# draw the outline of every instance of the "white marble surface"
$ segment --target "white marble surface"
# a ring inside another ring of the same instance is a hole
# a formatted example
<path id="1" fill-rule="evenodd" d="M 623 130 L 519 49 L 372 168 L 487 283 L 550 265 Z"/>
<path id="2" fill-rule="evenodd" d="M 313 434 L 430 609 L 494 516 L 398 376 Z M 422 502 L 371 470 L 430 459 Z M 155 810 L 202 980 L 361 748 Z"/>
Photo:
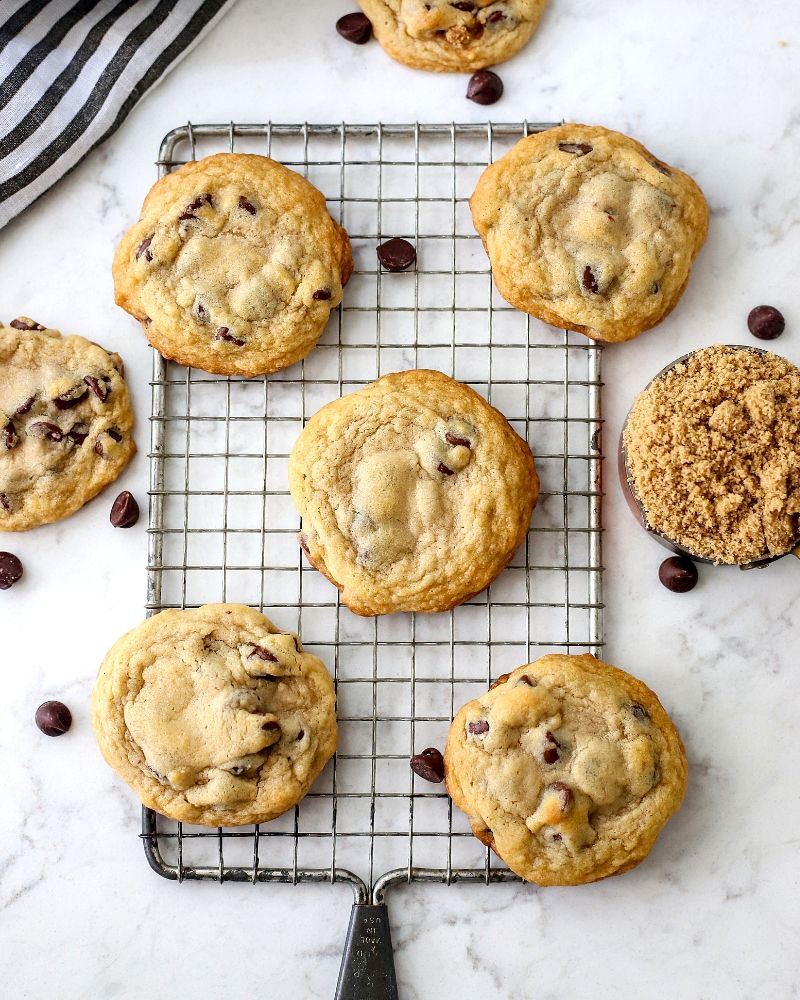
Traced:
<path id="1" fill-rule="evenodd" d="M 634 527 L 608 462 L 605 518 L 607 657 L 644 678 L 659 692 L 684 733 L 692 768 L 687 801 L 644 865 L 622 878 L 579 889 L 536 890 L 529 887 L 403 887 L 389 895 L 402 997 L 663 998 L 787 998 L 800 996 L 800 911 L 797 906 L 800 811 L 796 773 L 800 734 L 795 706 L 800 694 L 795 638 L 800 622 L 800 566 L 789 558 L 760 573 L 702 569 L 700 586 L 686 596 L 670 595 L 655 580 L 662 551 Z M 98 758 L 85 706 L 98 661 L 117 635 L 143 617 L 145 522 L 125 533 L 107 528 L 107 497 L 60 525 L 2 539 L 26 563 L 25 581 L 0 597 L 0 771 L 3 790 L 0 829 L 0 993 L 9 998 L 330 997 L 333 992 L 351 899 L 347 888 L 171 884 L 149 873 L 137 839 L 138 807 Z M 680 308 L 656 331 L 605 354 L 607 446 L 615 442 L 625 409 L 646 379 L 680 352 L 711 342 L 749 342 L 744 320 L 751 305 L 767 301 L 784 309 L 789 329 L 774 348 L 800 363 L 798 163 L 800 159 L 800 8 L 781 0 L 677 0 L 673 4 L 552 0 L 539 32 L 527 50 L 501 70 L 507 94 L 489 113 L 496 120 L 567 118 L 602 123 L 634 134 L 664 158 L 690 169 L 705 190 L 713 212 L 709 239 Z M 120 483 L 145 500 L 149 351 L 130 319 L 113 305 L 109 266 L 112 250 L 154 176 L 152 163 L 160 136 L 183 120 L 484 120 L 488 111 L 464 101 L 465 78 L 415 73 L 392 63 L 375 44 L 353 49 L 337 37 L 332 24 L 351 4 L 313 0 L 300 5 L 241 0 L 226 19 L 133 113 L 118 134 L 0 236 L 0 311 L 5 319 L 24 312 L 122 351 L 135 394 L 142 450 Z M 32 725 L 35 706 L 50 696 L 71 704 L 76 721 L 68 737 L 48 741 Z"/>

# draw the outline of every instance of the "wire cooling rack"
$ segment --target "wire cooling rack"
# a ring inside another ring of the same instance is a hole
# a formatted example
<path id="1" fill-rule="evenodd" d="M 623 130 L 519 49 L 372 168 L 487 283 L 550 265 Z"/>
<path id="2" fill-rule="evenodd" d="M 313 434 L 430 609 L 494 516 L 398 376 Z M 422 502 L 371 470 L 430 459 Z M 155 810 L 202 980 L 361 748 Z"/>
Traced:
<path id="1" fill-rule="evenodd" d="M 408 757 L 428 746 L 443 747 L 453 712 L 501 674 L 550 651 L 596 651 L 602 644 L 602 578 L 600 524 L 600 348 L 576 333 L 559 332 L 509 307 L 494 290 L 485 253 L 470 220 L 468 199 L 482 170 L 523 136 L 550 126 L 524 123 L 484 125 L 185 125 L 167 134 L 157 162 L 161 176 L 187 160 L 224 150 L 266 154 L 301 172 L 325 194 L 332 214 L 351 235 L 356 269 L 319 344 L 304 361 L 276 375 L 244 380 L 184 369 L 153 354 L 148 612 L 231 600 L 258 607 L 281 628 L 294 629 L 335 674 L 340 728 L 339 752 L 301 804 L 267 826 L 215 830 L 173 823 L 145 809 L 142 836 L 150 865 L 171 880 L 350 882 L 358 903 L 381 902 L 387 885 L 403 880 L 501 882 L 515 877 L 475 838 L 442 789 L 413 775 Z M 340 603 L 336 589 L 304 561 L 295 536 L 300 524 L 287 490 L 287 457 L 307 418 L 324 404 L 389 372 L 417 367 L 438 369 L 470 385 L 502 411 L 535 452 L 542 491 L 525 544 L 490 589 L 449 613 L 360 619 Z M 414 242 L 418 255 L 416 270 L 387 274 L 377 263 L 375 247 L 396 235 Z"/>

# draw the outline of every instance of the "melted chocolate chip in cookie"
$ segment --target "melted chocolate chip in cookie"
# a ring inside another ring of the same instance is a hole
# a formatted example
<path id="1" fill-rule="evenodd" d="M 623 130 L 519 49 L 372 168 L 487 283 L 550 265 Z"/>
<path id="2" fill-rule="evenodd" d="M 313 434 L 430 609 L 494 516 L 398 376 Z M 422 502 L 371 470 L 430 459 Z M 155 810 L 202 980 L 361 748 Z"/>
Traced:
<path id="1" fill-rule="evenodd" d="M 228 327 L 220 326 L 215 333 L 215 340 L 231 343 L 242 348 L 245 344 L 244 340 L 236 337 L 231 333 Z"/>
<path id="2" fill-rule="evenodd" d="M 135 259 L 137 260 L 144 255 L 145 260 L 152 263 L 153 257 L 152 251 L 149 249 L 153 238 L 153 234 L 143 240 L 136 249 L 135 254 Z"/>

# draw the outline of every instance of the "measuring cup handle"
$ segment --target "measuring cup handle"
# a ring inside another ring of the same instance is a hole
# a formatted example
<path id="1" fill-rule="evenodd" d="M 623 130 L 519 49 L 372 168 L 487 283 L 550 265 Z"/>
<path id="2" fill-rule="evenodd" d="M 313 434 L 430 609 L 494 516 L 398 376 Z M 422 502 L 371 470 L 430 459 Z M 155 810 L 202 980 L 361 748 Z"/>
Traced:
<path id="1" fill-rule="evenodd" d="M 358 904 L 353 905 L 335 997 L 335 1000 L 398 1000 L 398 995 L 387 906 L 383 904 Z"/>

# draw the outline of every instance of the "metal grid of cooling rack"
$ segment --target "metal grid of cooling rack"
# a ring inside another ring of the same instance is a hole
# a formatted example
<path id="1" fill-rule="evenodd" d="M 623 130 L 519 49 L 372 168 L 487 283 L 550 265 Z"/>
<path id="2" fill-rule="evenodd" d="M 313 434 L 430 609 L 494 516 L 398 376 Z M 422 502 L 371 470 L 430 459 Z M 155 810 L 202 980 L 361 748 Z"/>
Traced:
<path id="1" fill-rule="evenodd" d="M 165 136 L 158 163 L 160 176 L 189 159 L 224 150 L 267 154 L 306 175 L 326 196 L 331 213 L 352 236 L 355 273 L 319 344 L 303 362 L 268 378 L 234 379 L 184 369 L 153 354 L 148 612 L 228 600 L 257 606 L 284 629 L 295 629 L 335 675 L 340 727 L 339 753 L 295 811 L 265 826 L 215 830 L 176 824 L 144 809 L 142 835 L 148 860 L 157 873 L 174 880 L 350 882 L 358 902 L 379 901 L 391 881 L 504 881 L 515 877 L 474 838 L 440 786 L 427 784 L 409 771 L 408 757 L 429 745 L 442 747 L 454 710 L 502 673 L 549 651 L 596 651 L 602 644 L 602 579 L 600 529 L 600 348 L 576 334 L 556 331 L 509 307 L 493 289 L 488 261 L 469 218 L 468 199 L 482 170 L 524 135 L 550 127 L 544 124 L 446 125 L 184 125 Z M 286 467 L 289 452 L 307 417 L 325 403 L 395 369 L 433 367 L 470 384 L 501 410 L 533 447 L 543 490 L 525 544 L 490 589 L 449 613 L 360 619 L 339 603 L 337 590 L 303 561 L 295 536 L 300 524 L 287 492 Z M 417 268 L 405 273 L 384 273 L 377 264 L 375 246 L 398 235 L 417 246 Z"/>

